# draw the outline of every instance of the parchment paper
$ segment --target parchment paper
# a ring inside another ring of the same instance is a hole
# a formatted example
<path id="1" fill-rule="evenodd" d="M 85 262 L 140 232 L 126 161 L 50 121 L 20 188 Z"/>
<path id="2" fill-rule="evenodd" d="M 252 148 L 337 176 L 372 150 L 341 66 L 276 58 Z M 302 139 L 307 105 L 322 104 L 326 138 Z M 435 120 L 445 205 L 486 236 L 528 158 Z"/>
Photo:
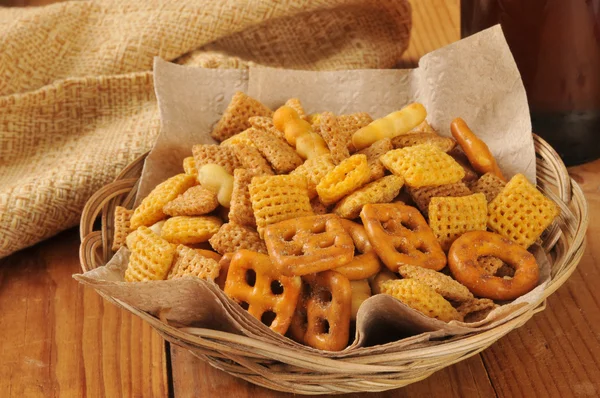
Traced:
<path id="1" fill-rule="evenodd" d="M 210 133 L 235 91 L 243 91 L 275 109 L 291 97 L 299 97 L 308 112 L 329 110 L 337 114 L 366 111 L 376 118 L 401 108 L 411 102 L 418 101 L 424 104 L 428 112 L 427 121 L 443 135 L 450 135 L 449 126 L 452 119 L 459 116 L 487 143 L 508 177 L 520 172 L 535 182 L 535 157 L 526 96 L 521 80 L 500 28 L 495 27 L 425 55 L 415 70 L 360 70 L 319 72 L 261 68 L 246 70 L 205 69 L 179 66 L 156 58 L 154 68 L 155 87 L 161 115 L 162 131 L 145 164 L 137 199 L 137 203 L 158 184 L 174 174 L 182 173 L 182 158 L 191 155 L 192 144 L 213 143 Z M 190 278 L 180 280 L 137 283 L 123 283 L 123 274 L 127 265 L 128 251 L 124 247 L 106 266 L 74 277 L 79 281 L 122 301 L 172 322 L 239 333 L 275 344 L 311 351 L 316 350 L 301 345 L 273 332 L 232 301 L 213 283 Z M 322 353 L 333 357 L 354 354 L 365 350 L 369 353 L 395 351 L 416 344 L 435 344 L 431 340 L 490 328 L 514 318 L 539 302 L 550 277 L 550 263 L 542 249 L 534 249 L 541 271 L 540 284 L 534 290 L 511 303 L 497 308 L 484 321 L 468 324 L 457 322 L 446 323 L 429 318 L 388 296 L 378 295 L 366 300 L 359 310 L 354 339 L 346 350 L 338 353 Z"/>

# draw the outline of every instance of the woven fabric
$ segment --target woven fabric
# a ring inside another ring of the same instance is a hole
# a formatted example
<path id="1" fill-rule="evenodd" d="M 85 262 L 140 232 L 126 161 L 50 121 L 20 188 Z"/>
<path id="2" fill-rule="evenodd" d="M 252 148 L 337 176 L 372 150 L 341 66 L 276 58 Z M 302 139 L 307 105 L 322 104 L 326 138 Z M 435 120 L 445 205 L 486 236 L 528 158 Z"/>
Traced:
<path id="1" fill-rule="evenodd" d="M 60 3 L 38 8 L 0 8 L 0 258 L 77 224 L 85 201 L 100 187 L 114 179 L 120 170 L 138 156 L 151 148 L 160 126 L 151 70 L 154 56 L 183 64 L 214 68 L 244 68 L 251 64 L 299 69 L 390 68 L 397 64 L 408 43 L 410 28 L 410 7 L 407 0 L 231 0 L 141 1 L 100 0 Z"/>

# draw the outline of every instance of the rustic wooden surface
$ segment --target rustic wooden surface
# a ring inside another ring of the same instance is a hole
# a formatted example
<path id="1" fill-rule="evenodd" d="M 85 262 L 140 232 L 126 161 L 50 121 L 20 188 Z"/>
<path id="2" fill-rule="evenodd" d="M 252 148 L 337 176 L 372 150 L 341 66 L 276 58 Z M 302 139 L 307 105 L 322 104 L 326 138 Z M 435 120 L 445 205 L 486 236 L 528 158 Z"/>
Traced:
<path id="1" fill-rule="evenodd" d="M 0 261 L 0 397 L 107 396 L 175 396 L 282 397 L 291 395 L 266 390 L 230 376 L 207 365 L 184 350 L 169 346 L 148 326 L 135 317 L 105 301 L 93 291 L 76 283 L 70 276 L 79 271 L 77 230 L 70 230 L 52 239 Z M 592 222 L 589 229 L 587 250 L 578 268 L 567 283 L 550 297 L 547 310 L 537 315 L 524 326 L 506 336 L 481 354 L 442 370 L 425 380 L 402 389 L 367 395 L 373 397 L 504 397 L 561 396 L 594 397 L 600 394 L 600 289 L 595 288 L 600 282 L 600 227 Z M 459 39 L 459 0 L 413 0 L 414 28 L 409 48 L 400 66 L 413 67 L 421 55 Z M 590 220 L 600 219 L 600 160 L 571 169 L 572 176 L 582 185 L 590 206 Z M 49 3 L 54 0 L 0 0 L 0 5 L 33 5 Z"/>

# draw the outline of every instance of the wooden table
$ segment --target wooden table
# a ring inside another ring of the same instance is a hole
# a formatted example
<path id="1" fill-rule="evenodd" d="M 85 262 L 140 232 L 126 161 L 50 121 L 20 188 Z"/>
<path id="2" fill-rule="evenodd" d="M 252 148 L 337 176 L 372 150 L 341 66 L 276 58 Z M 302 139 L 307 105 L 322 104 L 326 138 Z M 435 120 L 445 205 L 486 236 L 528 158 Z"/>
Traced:
<path id="1" fill-rule="evenodd" d="M 74 229 L 0 261 L 0 397 L 102 396 L 113 397 L 123 396 L 148 397 L 176 396 L 281 397 L 290 395 L 262 389 L 210 367 L 183 350 L 169 345 L 139 319 L 105 301 L 95 292 L 76 283 L 70 276 L 80 271 L 78 256 L 78 232 Z M 509 334 L 482 353 L 438 372 L 429 378 L 401 389 L 368 395 L 372 397 L 427 397 L 600 396 L 600 298 L 600 227 L 592 222 L 589 229 L 587 250 L 578 268 L 567 283 L 549 298 L 547 309 L 534 317 L 523 327 Z M 413 66 L 421 55 L 459 38 L 459 0 L 413 0 L 415 28 L 404 62 L 405 66 Z M 582 186 L 590 205 L 590 220 L 600 219 L 600 160 L 570 170 L 571 174 Z M 36 3 L 22 0 L 20 4 Z"/>

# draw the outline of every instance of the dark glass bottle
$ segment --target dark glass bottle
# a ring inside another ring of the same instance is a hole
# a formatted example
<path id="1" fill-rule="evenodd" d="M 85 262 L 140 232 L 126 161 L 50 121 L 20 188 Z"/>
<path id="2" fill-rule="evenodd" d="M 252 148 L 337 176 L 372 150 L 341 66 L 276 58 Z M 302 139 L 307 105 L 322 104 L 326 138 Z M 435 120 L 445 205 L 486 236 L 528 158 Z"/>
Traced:
<path id="1" fill-rule="evenodd" d="M 567 165 L 583 163 L 600 157 L 600 0 L 461 0 L 461 31 L 463 38 L 495 24 L 500 23 L 523 80 L 527 93 L 534 132 L 546 139 L 557 151 Z"/>

